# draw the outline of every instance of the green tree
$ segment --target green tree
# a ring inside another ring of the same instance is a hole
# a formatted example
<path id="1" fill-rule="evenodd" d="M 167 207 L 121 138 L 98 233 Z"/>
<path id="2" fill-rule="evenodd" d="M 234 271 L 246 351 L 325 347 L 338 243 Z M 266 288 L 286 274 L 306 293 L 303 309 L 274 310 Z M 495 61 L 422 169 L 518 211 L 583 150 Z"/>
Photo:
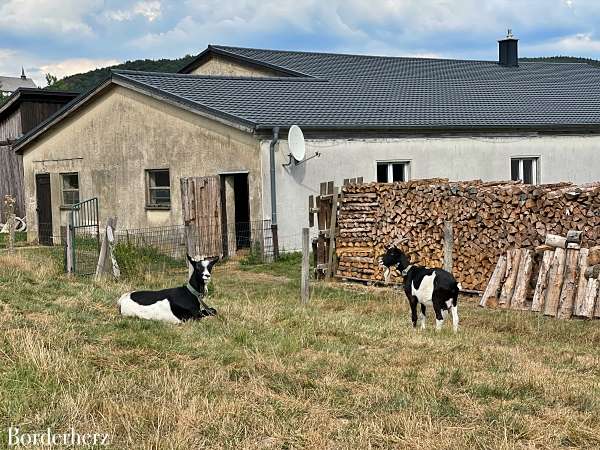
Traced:
<path id="1" fill-rule="evenodd" d="M 56 76 L 50 73 L 46 73 L 45 76 L 45 77 L 47 84 L 48 87 L 53 86 L 58 80 Z"/>

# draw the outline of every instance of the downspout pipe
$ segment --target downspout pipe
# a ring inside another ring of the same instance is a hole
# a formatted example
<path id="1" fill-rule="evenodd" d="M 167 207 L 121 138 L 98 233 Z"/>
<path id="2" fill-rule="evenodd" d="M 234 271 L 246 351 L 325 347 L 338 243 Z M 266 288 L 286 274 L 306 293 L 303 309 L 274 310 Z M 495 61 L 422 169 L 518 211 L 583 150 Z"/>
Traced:
<path id="1" fill-rule="evenodd" d="M 277 225 L 277 216 L 276 193 L 276 183 L 275 160 L 275 148 L 279 140 L 279 127 L 273 127 L 273 135 L 272 139 L 270 143 L 270 182 L 271 204 L 271 221 L 272 225 Z"/>

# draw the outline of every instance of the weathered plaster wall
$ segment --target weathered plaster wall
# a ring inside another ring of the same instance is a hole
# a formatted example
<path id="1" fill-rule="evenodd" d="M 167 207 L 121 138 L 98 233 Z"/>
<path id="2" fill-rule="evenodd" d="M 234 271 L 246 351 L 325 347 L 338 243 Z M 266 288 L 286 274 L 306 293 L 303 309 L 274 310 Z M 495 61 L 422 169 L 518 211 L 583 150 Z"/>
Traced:
<path id="1" fill-rule="evenodd" d="M 197 68 L 190 72 L 191 74 L 202 75 L 207 75 L 236 76 L 255 77 L 280 76 L 277 72 L 264 68 L 265 69 L 242 64 L 219 56 L 211 56 L 207 61 Z"/>
<path id="2" fill-rule="evenodd" d="M 60 173 L 79 172 L 80 186 L 80 199 L 99 198 L 101 220 L 112 214 L 118 216 L 118 228 L 138 228 L 182 224 L 179 177 L 213 175 L 223 171 L 249 171 L 251 217 L 255 220 L 262 219 L 261 200 L 261 174 L 259 144 L 250 134 L 202 117 L 122 87 L 113 87 L 83 109 L 64 121 L 26 150 L 24 155 L 26 207 L 30 225 L 30 239 L 37 239 L 37 223 L 35 185 L 35 173 L 51 173 L 53 217 L 53 234 L 59 235 L 60 202 L 61 198 Z M 146 209 L 145 192 L 145 169 L 170 168 L 172 209 L 166 211 Z"/>
<path id="3" fill-rule="evenodd" d="M 320 182 L 332 180 L 339 186 L 345 178 L 364 177 L 365 182 L 374 181 L 376 177 L 376 162 L 390 160 L 410 161 L 410 175 L 411 179 L 441 177 L 457 180 L 481 179 L 485 181 L 510 179 L 510 157 L 535 156 L 540 158 L 540 183 L 550 183 L 565 181 L 583 183 L 600 180 L 600 136 L 523 136 L 519 137 L 447 137 L 433 138 L 417 137 L 413 138 L 354 140 L 306 140 L 307 158 L 318 151 L 323 155 L 291 169 L 282 167 L 288 160 L 287 141 L 280 141 L 277 153 L 277 199 L 279 222 L 279 232 L 283 246 L 287 248 L 300 248 L 300 229 L 308 224 L 308 196 L 318 193 Z M 264 185 L 263 201 L 265 217 L 270 217 L 269 165 L 269 141 L 262 141 Z"/>

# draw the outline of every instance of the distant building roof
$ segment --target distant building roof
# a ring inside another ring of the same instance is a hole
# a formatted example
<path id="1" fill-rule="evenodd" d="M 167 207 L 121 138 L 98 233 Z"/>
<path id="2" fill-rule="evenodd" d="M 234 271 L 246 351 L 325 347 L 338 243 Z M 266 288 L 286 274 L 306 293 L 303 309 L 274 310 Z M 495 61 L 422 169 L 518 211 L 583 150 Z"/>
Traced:
<path id="1" fill-rule="evenodd" d="M 0 107 L 0 122 L 17 108 L 18 108 L 21 103 L 26 102 L 51 103 L 56 103 L 65 105 L 80 95 L 80 94 L 72 92 L 33 88 L 17 88 Z"/>
<path id="2" fill-rule="evenodd" d="M 0 91 L 7 92 L 13 92 L 20 88 L 35 88 L 36 86 L 32 79 L 28 78 L 16 77 L 12 77 L 0 76 Z"/>

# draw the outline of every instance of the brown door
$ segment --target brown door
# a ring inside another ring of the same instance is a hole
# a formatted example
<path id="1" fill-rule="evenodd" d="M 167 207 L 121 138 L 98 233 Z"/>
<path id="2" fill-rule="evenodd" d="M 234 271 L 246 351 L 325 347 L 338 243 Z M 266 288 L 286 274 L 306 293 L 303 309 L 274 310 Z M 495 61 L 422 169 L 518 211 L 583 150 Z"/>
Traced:
<path id="1" fill-rule="evenodd" d="M 38 218 L 38 223 L 39 243 L 42 245 L 52 245 L 52 216 L 51 201 L 50 178 L 50 174 L 37 174 L 36 177 L 37 214 Z"/>
<path id="2" fill-rule="evenodd" d="M 196 246 L 198 254 L 204 256 L 223 256 L 223 238 L 221 216 L 221 188 L 219 176 L 211 176 L 207 177 L 190 177 L 181 179 L 182 195 L 182 203 L 184 210 L 184 220 L 196 232 Z"/>

